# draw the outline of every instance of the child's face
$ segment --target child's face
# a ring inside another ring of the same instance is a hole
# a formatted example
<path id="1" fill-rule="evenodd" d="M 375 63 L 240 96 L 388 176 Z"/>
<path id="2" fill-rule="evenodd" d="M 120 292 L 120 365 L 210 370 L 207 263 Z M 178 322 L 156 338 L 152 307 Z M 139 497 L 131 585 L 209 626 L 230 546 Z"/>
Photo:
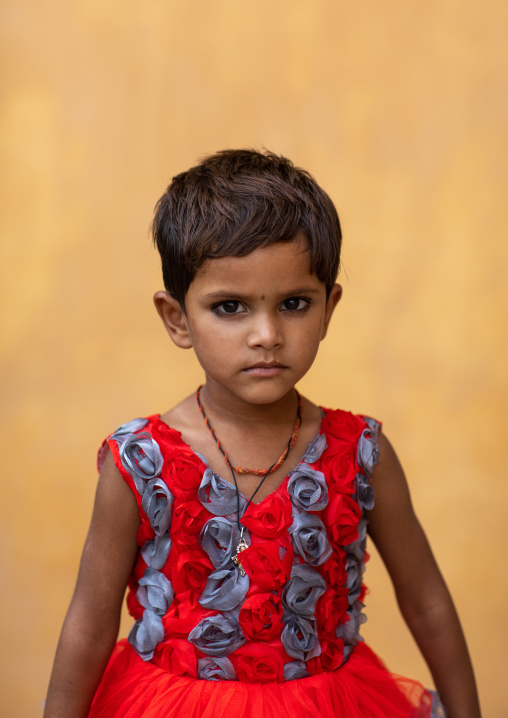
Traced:
<path id="1" fill-rule="evenodd" d="M 273 403 L 285 396 L 310 368 L 316 355 L 320 341 L 324 338 L 333 310 L 340 298 L 341 288 L 336 284 L 327 301 L 325 285 L 310 270 L 309 257 L 304 240 L 296 239 L 291 242 L 279 243 L 258 249 L 243 257 L 227 257 L 208 260 L 201 266 L 190 286 L 185 299 L 186 314 L 182 312 L 175 300 L 164 292 L 156 293 L 155 303 L 172 338 L 178 346 L 186 348 L 192 346 L 205 373 L 208 390 L 225 399 L 236 397 L 249 403 L 264 404 Z"/>

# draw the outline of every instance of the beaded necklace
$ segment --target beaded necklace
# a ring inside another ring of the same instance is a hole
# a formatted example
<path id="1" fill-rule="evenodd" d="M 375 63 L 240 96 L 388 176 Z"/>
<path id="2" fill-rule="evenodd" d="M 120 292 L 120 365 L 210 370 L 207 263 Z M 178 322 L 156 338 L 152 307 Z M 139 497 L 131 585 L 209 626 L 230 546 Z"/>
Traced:
<path id="1" fill-rule="evenodd" d="M 232 467 L 230 460 L 220 441 L 214 431 L 206 414 L 200 399 L 200 393 L 203 385 L 197 388 L 196 399 L 200 410 L 206 424 L 218 448 L 223 455 L 227 463 L 233 471 L 241 475 L 249 474 L 263 477 L 263 480 L 268 475 L 275 472 L 282 464 L 287 457 L 291 448 L 294 446 L 298 436 L 301 424 L 301 418 L 302 404 L 301 397 L 295 388 L 298 402 L 297 415 L 291 436 L 288 444 L 279 458 L 268 470 L 252 469 L 240 466 Z M 257 491 L 261 485 L 261 483 L 256 490 Z"/>
<path id="2" fill-rule="evenodd" d="M 245 526 L 240 524 L 240 495 L 235 472 L 241 474 L 250 474 L 262 477 L 255 491 L 247 502 L 246 510 L 263 484 L 268 475 L 275 472 L 282 464 L 287 457 L 290 450 L 294 445 L 298 436 L 301 424 L 302 405 L 301 396 L 295 388 L 298 403 L 297 410 L 297 414 L 293 430 L 288 443 L 284 451 L 277 461 L 267 471 L 257 469 L 253 470 L 240 466 L 234 467 L 214 431 L 200 399 L 201 385 L 196 392 L 196 398 L 198 406 L 205 422 L 218 448 L 223 455 L 226 462 L 230 469 L 232 476 L 236 492 L 237 506 L 237 524 L 240 531 L 240 538 L 237 548 L 236 553 L 232 558 L 233 562 L 239 567 L 242 575 L 246 575 L 237 555 L 242 551 L 249 547 L 243 536 Z"/>

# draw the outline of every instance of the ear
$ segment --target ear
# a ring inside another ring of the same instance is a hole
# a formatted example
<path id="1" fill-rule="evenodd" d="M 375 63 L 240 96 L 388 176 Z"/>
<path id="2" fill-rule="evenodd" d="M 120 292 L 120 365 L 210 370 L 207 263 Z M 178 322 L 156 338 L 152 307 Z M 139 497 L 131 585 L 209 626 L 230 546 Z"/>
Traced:
<path id="1" fill-rule="evenodd" d="M 188 329 L 187 317 L 179 302 L 166 291 L 157 291 L 153 298 L 156 309 L 168 333 L 175 345 L 181 348 L 187 349 L 192 347 L 192 343 Z"/>
<path id="2" fill-rule="evenodd" d="M 342 288 L 340 284 L 335 284 L 332 289 L 326 304 L 324 320 L 322 333 L 321 340 L 325 338 L 328 328 L 331 319 L 335 308 L 340 300 L 342 296 Z"/>

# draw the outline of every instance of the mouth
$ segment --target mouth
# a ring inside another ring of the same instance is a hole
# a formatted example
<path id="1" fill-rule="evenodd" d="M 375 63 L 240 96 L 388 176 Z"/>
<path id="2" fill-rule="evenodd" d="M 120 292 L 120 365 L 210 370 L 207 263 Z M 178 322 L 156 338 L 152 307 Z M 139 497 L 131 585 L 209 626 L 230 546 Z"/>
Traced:
<path id="1" fill-rule="evenodd" d="M 248 369 L 255 368 L 275 368 L 273 367 L 282 368 L 287 368 L 278 361 L 273 360 L 275 361 L 267 362 L 258 362 L 248 367 Z"/>
<path id="2" fill-rule="evenodd" d="M 288 367 L 276 361 L 272 361 L 270 362 L 258 362 L 246 368 L 242 371 L 255 376 L 274 376 L 280 373 Z"/>

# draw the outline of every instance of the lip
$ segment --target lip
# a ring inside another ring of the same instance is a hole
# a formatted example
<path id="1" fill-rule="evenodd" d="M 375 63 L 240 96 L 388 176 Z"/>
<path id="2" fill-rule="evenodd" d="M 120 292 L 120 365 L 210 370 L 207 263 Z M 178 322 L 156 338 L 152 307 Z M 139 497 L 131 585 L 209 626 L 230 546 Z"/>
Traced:
<path id="1" fill-rule="evenodd" d="M 287 369 L 288 367 L 276 361 L 270 362 L 258 362 L 244 369 L 243 371 L 248 374 L 254 376 L 266 377 L 275 376 Z"/>

